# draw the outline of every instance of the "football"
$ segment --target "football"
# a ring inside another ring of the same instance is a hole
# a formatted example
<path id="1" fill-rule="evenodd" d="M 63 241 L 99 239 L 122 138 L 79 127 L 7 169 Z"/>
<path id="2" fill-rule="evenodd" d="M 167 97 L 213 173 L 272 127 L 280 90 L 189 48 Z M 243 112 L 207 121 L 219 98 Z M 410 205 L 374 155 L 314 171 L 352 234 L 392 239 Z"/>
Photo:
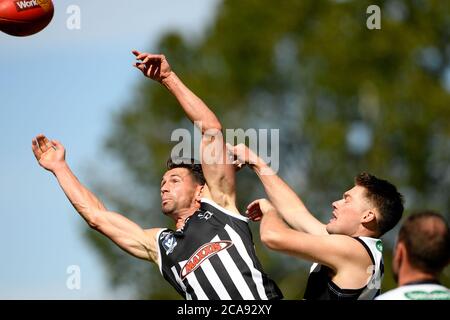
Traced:
<path id="1" fill-rule="evenodd" d="M 28 36 L 36 33 L 42 30 L 49 24 L 53 17 L 54 11 L 54 7 L 51 0 L 0 0 L 0 30 L 10 35 L 17 36 Z"/>

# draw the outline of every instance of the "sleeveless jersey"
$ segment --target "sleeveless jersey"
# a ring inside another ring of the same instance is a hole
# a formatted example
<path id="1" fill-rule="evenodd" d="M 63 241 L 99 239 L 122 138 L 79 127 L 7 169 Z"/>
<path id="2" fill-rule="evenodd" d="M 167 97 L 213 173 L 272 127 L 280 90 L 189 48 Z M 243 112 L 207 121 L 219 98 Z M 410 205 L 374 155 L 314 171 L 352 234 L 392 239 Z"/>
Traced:
<path id="1" fill-rule="evenodd" d="M 367 283 L 364 287 L 357 289 L 342 289 L 332 281 L 332 271 L 329 267 L 316 263 L 312 265 L 305 292 L 304 299 L 311 300 L 371 300 L 380 294 L 381 283 L 384 272 L 384 266 L 382 254 L 382 243 L 380 239 L 378 239 L 367 237 L 355 237 L 354 239 L 360 242 L 368 252 L 372 262 L 372 266 L 367 272 L 370 277 Z"/>
<path id="2" fill-rule="evenodd" d="M 184 227 L 180 230 L 175 231 L 168 229 L 161 230 L 157 236 L 159 252 L 159 262 L 160 271 L 165 279 L 187 300 L 225 300 L 230 299 L 237 300 L 282 299 L 282 294 L 277 286 L 264 272 L 256 255 L 251 232 L 248 225 L 248 219 L 223 208 L 211 200 L 203 198 L 199 209 L 185 221 Z"/>

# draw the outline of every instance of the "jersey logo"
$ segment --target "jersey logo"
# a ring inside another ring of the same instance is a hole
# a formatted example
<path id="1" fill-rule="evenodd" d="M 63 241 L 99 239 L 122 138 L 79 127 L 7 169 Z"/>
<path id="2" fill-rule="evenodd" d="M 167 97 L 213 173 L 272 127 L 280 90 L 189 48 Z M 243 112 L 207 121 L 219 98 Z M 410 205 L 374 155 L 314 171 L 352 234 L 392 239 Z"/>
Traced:
<path id="1" fill-rule="evenodd" d="M 202 212 L 198 214 L 198 218 L 201 219 L 207 220 L 211 218 L 213 215 L 213 213 L 209 211 L 204 211 L 206 212 Z"/>
<path id="2" fill-rule="evenodd" d="M 404 292 L 405 297 L 411 300 L 450 300 L 450 291 L 439 290 L 435 290 L 430 292 L 419 290 L 414 291 Z"/>
<path id="3" fill-rule="evenodd" d="M 187 276 L 189 274 L 197 269 L 200 265 L 204 261 L 215 255 L 219 252 L 228 248 L 234 244 L 230 241 L 219 241 L 217 242 L 213 242 L 205 244 L 198 249 L 188 260 L 181 270 L 180 274 L 181 280 L 184 280 Z"/>
<path id="4" fill-rule="evenodd" d="M 162 232 L 160 237 L 163 248 L 165 249 L 166 255 L 168 255 L 173 252 L 173 251 L 177 244 L 176 238 L 172 232 Z"/>

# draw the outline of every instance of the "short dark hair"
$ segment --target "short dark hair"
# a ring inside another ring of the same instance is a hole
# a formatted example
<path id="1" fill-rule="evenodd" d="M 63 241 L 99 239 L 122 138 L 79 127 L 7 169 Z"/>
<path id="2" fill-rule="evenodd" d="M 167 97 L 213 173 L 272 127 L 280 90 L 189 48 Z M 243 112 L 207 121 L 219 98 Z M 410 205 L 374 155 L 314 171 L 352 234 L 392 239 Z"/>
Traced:
<path id="1" fill-rule="evenodd" d="M 191 158 L 168 158 L 166 166 L 168 170 L 170 170 L 176 168 L 185 168 L 189 170 L 191 174 L 194 179 L 198 184 L 203 185 L 206 183 L 205 177 L 204 177 L 201 164 L 196 162 L 195 159 Z"/>
<path id="2" fill-rule="evenodd" d="M 394 185 L 385 180 L 380 179 L 370 174 L 364 172 L 359 174 L 355 178 L 355 184 L 364 187 L 366 190 L 366 196 L 379 211 L 380 216 L 377 222 L 379 234 L 381 236 L 394 227 L 400 220 L 404 209 L 403 204 L 403 196 L 399 193 Z"/>
<path id="3" fill-rule="evenodd" d="M 450 233 L 448 224 L 442 215 L 432 211 L 421 211 L 409 216 L 403 224 L 399 232 L 398 241 L 404 243 L 407 253 L 411 265 L 423 271 L 436 274 L 440 272 L 450 261 Z"/>

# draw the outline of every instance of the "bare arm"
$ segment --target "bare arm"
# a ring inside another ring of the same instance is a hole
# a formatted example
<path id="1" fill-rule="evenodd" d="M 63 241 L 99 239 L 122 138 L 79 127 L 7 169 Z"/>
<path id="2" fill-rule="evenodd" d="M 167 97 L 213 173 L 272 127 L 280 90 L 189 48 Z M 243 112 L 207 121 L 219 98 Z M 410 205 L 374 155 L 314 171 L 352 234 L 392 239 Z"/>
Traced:
<path id="1" fill-rule="evenodd" d="M 40 165 L 54 174 L 67 197 L 77 211 L 90 227 L 100 232 L 109 238 L 122 249 L 132 255 L 139 258 L 158 263 L 157 245 L 156 234 L 160 229 L 154 229 L 144 230 L 139 226 L 125 217 L 115 212 L 108 211 L 95 195 L 82 185 L 70 169 L 65 160 L 65 149 L 58 141 L 49 141 L 44 135 L 38 135 L 32 144 L 32 149 Z"/>
<path id="2" fill-rule="evenodd" d="M 171 69 L 164 55 L 157 55 L 133 51 L 139 61 L 135 66 L 142 71 L 144 75 L 163 84 L 177 100 L 185 112 L 187 116 L 199 129 L 202 133 L 201 156 L 203 173 L 207 182 L 209 192 L 213 200 L 220 205 L 234 212 L 238 212 L 235 206 L 235 171 L 231 162 L 226 160 L 227 154 L 222 133 L 222 128 L 221 124 L 215 115 L 203 101 L 188 88 L 183 83 Z"/>
<path id="3" fill-rule="evenodd" d="M 248 164 L 258 176 L 262 183 L 269 199 L 283 219 L 294 229 L 317 235 L 327 235 L 326 226 L 312 215 L 298 196 L 267 164 L 245 145 L 241 144 L 233 147 L 229 145 L 229 151 L 236 156 L 238 162 Z"/>
<path id="4" fill-rule="evenodd" d="M 356 287 L 363 285 L 368 276 L 367 269 L 371 264 L 370 258 L 363 246 L 357 241 L 348 236 L 340 235 L 314 235 L 292 229 L 288 227 L 277 213 L 276 209 L 267 200 L 264 199 L 253 202 L 255 207 L 257 204 L 262 213 L 260 231 L 261 241 L 268 247 L 274 250 L 283 252 L 287 254 L 325 265 L 334 270 L 340 282 L 344 281 L 347 285 L 353 281 L 348 278 L 355 278 Z"/>

